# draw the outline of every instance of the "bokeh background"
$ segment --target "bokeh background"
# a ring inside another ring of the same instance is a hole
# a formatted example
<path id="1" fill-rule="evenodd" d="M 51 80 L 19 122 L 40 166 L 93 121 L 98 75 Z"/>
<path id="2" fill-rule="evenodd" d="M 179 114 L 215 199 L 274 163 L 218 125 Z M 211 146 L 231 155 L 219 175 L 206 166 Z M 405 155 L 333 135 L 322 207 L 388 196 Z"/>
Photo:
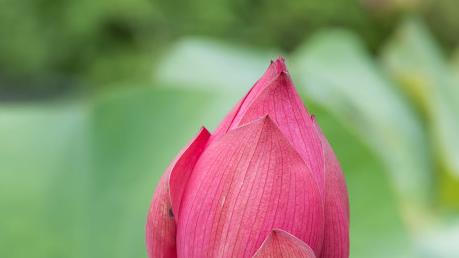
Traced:
<path id="1" fill-rule="evenodd" d="M 285 56 L 293 79 L 309 110 L 314 113 L 338 156 L 346 175 L 351 202 L 351 258 L 419 257 L 459 258 L 459 3 L 455 0 L 293 0 L 289 1 L 195 0 L 79 0 L 0 0 L 0 257 L 10 258 L 35 257 L 57 258 L 64 257 L 146 257 L 144 245 L 144 225 L 149 202 L 158 179 L 170 161 L 203 124 L 211 130 L 266 69 L 270 60 L 279 55 Z"/>

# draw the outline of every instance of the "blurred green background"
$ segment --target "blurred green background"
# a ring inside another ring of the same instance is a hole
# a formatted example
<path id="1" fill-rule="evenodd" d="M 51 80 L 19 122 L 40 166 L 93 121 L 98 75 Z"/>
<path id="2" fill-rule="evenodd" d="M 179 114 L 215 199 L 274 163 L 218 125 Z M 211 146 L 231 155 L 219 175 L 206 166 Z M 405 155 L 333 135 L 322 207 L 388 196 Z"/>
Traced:
<path id="1" fill-rule="evenodd" d="M 204 0 L 185 1 L 163 0 L 70 1 L 66 0 L 0 0 L 0 258 L 37 257 L 146 257 L 144 245 L 144 227 L 147 210 L 156 183 L 170 161 L 203 124 L 211 130 L 266 69 L 270 60 L 279 55 L 285 56 L 292 76 L 310 111 L 314 113 L 337 154 L 347 177 L 351 207 L 351 258 L 418 257 L 459 257 L 459 5 L 456 0 L 307 0 L 278 1 Z"/>

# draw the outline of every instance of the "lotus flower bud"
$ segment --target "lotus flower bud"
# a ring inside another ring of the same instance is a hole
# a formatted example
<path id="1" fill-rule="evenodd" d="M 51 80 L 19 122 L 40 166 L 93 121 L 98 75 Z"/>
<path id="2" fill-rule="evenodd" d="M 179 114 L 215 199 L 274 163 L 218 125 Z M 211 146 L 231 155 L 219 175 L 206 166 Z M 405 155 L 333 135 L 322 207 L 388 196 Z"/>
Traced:
<path id="1" fill-rule="evenodd" d="M 313 116 L 308 113 L 290 78 L 283 59 L 279 58 L 272 63 L 264 74 L 225 118 L 212 135 L 204 127 L 197 135 L 181 152 L 165 172 L 156 189 L 148 215 L 146 229 L 146 244 L 149 257 L 295 257 L 340 258 L 349 257 L 349 211 L 348 196 L 344 177 L 336 157 Z"/>

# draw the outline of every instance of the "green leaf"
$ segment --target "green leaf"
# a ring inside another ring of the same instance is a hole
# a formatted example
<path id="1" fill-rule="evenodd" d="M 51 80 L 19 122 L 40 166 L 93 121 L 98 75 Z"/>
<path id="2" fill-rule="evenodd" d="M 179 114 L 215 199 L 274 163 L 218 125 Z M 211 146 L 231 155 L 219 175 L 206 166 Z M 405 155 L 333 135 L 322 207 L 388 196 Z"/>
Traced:
<path id="1" fill-rule="evenodd" d="M 272 51 L 262 51 L 254 49 L 233 46 L 215 41 L 194 38 L 190 38 L 180 41 L 171 47 L 171 48 L 158 63 L 158 70 L 154 73 L 160 84 L 172 85 L 174 87 L 201 89 L 214 92 L 235 92 L 241 95 L 261 76 L 269 64 L 269 60 L 276 57 L 276 52 Z"/>
<path id="2" fill-rule="evenodd" d="M 391 181 L 383 163 L 368 149 L 367 145 L 331 114 L 318 105 L 308 104 L 309 109 L 315 114 L 321 127 L 332 146 L 340 162 L 346 178 L 350 198 L 351 228 L 351 257 L 356 258 L 416 257 L 413 252 L 413 246 L 399 212 L 398 201 L 391 185 Z"/>
<path id="3" fill-rule="evenodd" d="M 89 197 L 87 191 L 89 185 L 89 141 L 87 123 L 87 107 L 83 104 L 74 104 L 67 103 L 63 104 L 20 106 L 0 106 L 0 141 L 3 145 L 0 149 L 0 227 L 1 257 L 88 257 L 85 247 L 87 237 L 88 221 L 88 207 Z"/>
<path id="4" fill-rule="evenodd" d="M 431 167 L 428 150 L 422 124 L 410 106 L 393 86 L 379 71 L 358 39 L 353 35 L 347 32 L 338 30 L 332 30 L 318 34 L 296 52 L 293 57 L 293 78 L 297 80 L 308 97 L 319 103 L 337 117 L 337 119 L 357 134 L 384 163 L 391 177 L 391 181 L 398 193 L 403 205 L 410 206 L 407 210 L 414 214 L 405 214 L 407 223 L 416 224 L 423 213 L 418 213 L 419 209 L 423 210 L 429 199 L 431 184 Z"/>
<path id="5" fill-rule="evenodd" d="M 449 172 L 459 177 L 459 88 L 459 80 L 454 80 L 447 63 L 437 43 L 419 19 L 413 18 L 405 21 L 384 49 L 382 59 L 388 73 L 418 104 L 428 118 L 436 148 L 437 157 Z"/>

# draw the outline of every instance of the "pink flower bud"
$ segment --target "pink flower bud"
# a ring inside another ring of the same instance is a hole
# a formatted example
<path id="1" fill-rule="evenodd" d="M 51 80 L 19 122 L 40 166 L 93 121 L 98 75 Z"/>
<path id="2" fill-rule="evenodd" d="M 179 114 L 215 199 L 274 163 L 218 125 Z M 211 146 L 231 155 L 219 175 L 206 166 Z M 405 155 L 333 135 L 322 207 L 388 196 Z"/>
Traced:
<path id="1" fill-rule="evenodd" d="M 225 118 L 212 136 L 204 127 L 169 167 L 159 182 L 150 207 L 146 229 L 146 243 L 149 257 L 281 257 L 298 257 L 343 258 L 349 257 L 349 206 L 345 180 L 338 162 L 329 144 L 321 132 L 317 123 L 304 106 L 290 78 L 283 59 L 279 58 L 271 64 L 263 76 Z"/>

